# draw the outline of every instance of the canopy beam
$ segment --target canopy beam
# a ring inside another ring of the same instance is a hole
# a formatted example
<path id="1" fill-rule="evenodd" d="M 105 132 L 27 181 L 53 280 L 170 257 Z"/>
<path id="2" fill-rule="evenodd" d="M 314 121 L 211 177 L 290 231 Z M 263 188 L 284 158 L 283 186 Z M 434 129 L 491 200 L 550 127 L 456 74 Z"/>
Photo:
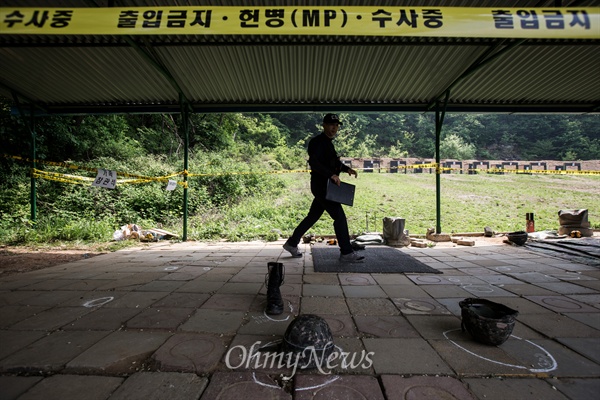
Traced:
<path id="1" fill-rule="evenodd" d="M 453 81 L 428 105 L 427 110 L 430 110 L 436 106 L 436 102 L 443 96 L 453 89 L 457 85 L 462 81 L 483 67 L 506 53 L 511 51 L 518 46 L 527 41 L 527 39 L 523 39 L 510 43 L 505 47 L 499 50 L 496 49 L 503 45 L 504 41 L 501 42 L 492 47 L 485 52 L 476 60 L 459 76 Z"/>

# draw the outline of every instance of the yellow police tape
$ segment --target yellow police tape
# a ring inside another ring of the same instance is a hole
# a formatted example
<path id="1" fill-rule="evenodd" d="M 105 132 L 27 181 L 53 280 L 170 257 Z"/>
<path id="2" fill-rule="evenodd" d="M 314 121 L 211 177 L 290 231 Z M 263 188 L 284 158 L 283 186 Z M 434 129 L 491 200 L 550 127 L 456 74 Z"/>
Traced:
<path id="1" fill-rule="evenodd" d="M 421 169 L 436 168 L 437 164 L 435 163 L 426 163 L 428 164 L 423 164 L 403 165 L 399 165 L 394 168 L 401 169 Z M 352 169 L 357 170 L 370 171 L 375 169 L 380 170 L 386 170 L 390 169 L 391 170 L 393 168 L 379 167 L 366 167 L 362 168 L 354 168 Z"/>
<path id="2" fill-rule="evenodd" d="M 424 164 L 400 165 L 392 169 L 398 170 L 421 169 L 435 169 L 437 174 L 457 172 L 497 174 L 515 173 L 519 174 L 582 175 L 600 175 L 600 171 L 584 170 L 533 170 L 493 168 L 473 168 L 465 169 L 459 168 L 443 167 L 435 163 L 428 163 Z M 151 177 L 116 171 L 117 177 L 124 177 L 130 179 L 118 179 L 117 184 L 139 184 L 153 182 L 166 182 L 177 176 L 190 177 L 207 177 L 241 175 L 264 175 L 271 174 L 304 173 L 312 172 L 308 169 L 297 169 L 293 170 L 258 171 L 237 171 L 210 173 L 191 173 L 186 170 L 163 176 Z M 96 178 L 40 170 L 33 168 L 32 177 L 71 184 L 89 185 Z M 69 163 L 40 160 L 34 160 L 24 157 L 3 154 L 4 158 L 10 158 L 20 161 L 60 167 L 97 173 L 97 168 L 84 167 Z M 359 171 L 371 171 L 378 170 L 389 171 L 393 168 L 381 167 L 370 167 L 366 168 L 352 168 Z M 176 181 L 177 185 L 188 188 L 187 179 L 183 181 Z"/>
<path id="3" fill-rule="evenodd" d="M 425 7 L 405 6 L 396 7 L 381 5 L 355 6 L 325 5 L 317 6 L 279 5 L 257 6 L 248 2 L 239 2 L 240 6 L 217 6 L 211 5 L 131 7 L 24 7 L 0 7 L 0 29 L 4 35 L 226 35 L 254 36 L 258 35 L 395 36 L 493 38 L 557 39 L 597 39 L 600 22 L 600 7 L 492 7 L 447 7 L 429 6 Z"/>
<path id="4" fill-rule="evenodd" d="M 88 185 L 95 180 L 94 178 L 82 176 L 79 176 L 39 170 L 34 168 L 32 171 L 32 176 L 35 178 L 40 178 L 60 182 L 73 184 L 77 184 Z M 127 184 L 146 183 L 156 181 L 155 179 L 121 179 L 117 181 L 120 184 Z"/>
<path id="5" fill-rule="evenodd" d="M 88 184 L 89 186 L 89 181 L 86 182 L 78 177 L 72 180 L 69 175 L 57 176 L 43 173 L 39 173 L 42 172 L 34 169 L 32 173 L 32 177 L 37 178 L 45 179 L 59 182 L 73 184 Z"/>
<path id="6" fill-rule="evenodd" d="M 500 174 L 508 173 L 521 174 L 531 175 L 532 174 L 540 174 L 563 175 L 600 175 L 600 171 L 588 170 L 528 170 L 518 169 L 520 170 L 512 169 L 491 168 L 487 169 L 467 169 L 466 171 L 479 173 Z"/>
<path id="7" fill-rule="evenodd" d="M 499 174 L 507 173 L 524 174 L 530 175 L 535 174 L 569 175 L 600 175 L 600 171 L 592 170 L 529 170 L 521 169 L 517 170 L 513 169 L 491 168 L 469 168 L 465 169 L 439 166 L 435 163 L 430 163 L 426 164 L 400 165 L 394 168 L 384 167 L 353 168 L 353 169 L 366 171 L 381 170 L 385 171 L 395 169 L 435 169 L 438 174 L 455 171 L 457 172 Z"/>
<path id="8" fill-rule="evenodd" d="M 294 173 L 307 172 L 311 172 L 311 170 L 288 170 L 266 171 L 262 171 L 258 172 L 254 171 L 240 171 L 212 173 L 188 173 L 187 175 L 191 177 L 219 176 L 242 175 L 250 175 L 277 174 Z"/>
<path id="9" fill-rule="evenodd" d="M 34 162 L 37 164 L 39 164 L 62 167 L 75 170 L 79 170 L 97 173 L 98 169 L 97 168 L 85 167 L 67 163 L 42 160 L 37 159 L 33 160 L 29 158 L 4 154 L 3 156 L 7 158 L 11 158 L 17 160 L 25 162 Z M 159 177 L 151 177 L 133 174 L 122 172 L 117 172 L 117 175 L 122 177 L 133 178 L 133 180 L 152 181 L 168 181 L 169 178 L 177 176 L 182 174 L 181 172 Z"/>

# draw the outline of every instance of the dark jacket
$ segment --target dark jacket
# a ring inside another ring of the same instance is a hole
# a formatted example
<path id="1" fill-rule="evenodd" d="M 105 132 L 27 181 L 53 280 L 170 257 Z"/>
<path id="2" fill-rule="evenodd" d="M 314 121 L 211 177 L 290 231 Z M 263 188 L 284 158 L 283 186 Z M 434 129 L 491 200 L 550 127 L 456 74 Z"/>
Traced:
<path id="1" fill-rule="evenodd" d="M 335 150 L 332 140 L 327 137 L 323 132 L 321 134 L 311 139 L 308 145 L 309 162 L 311 169 L 311 191 L 315 197 L 325 197 L 326 194 L 327 182 L 332 175 L 338 175 L 342 172 L 347 172 L 350 168 L 342 163 Z"/>

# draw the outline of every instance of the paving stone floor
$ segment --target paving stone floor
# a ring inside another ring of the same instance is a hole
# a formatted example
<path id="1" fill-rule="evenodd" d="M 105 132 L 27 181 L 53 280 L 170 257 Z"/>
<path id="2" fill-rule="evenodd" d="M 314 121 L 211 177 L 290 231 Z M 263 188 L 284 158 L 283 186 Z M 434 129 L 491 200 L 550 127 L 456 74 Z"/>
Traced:
<path id="1" fill-rule="evenodd" d="M 291 259 L 281 248 L 283 241 L 238 243 L 160 242 L 147 247 L 129 249 L 32 272 L 0 277 L 0 399 L 4 400 L 227 399 L 488 399 L 594 399 L 600 394 L 600 269 L 537 253 L 525 248 L 479 242 L 474 247 L 443 245 L 425 249 L 399 248 L 444 274 L 384 274 L 314 273 L 309 245 L 303 245 L 304 257 Z M 273 356 L 290 321 L 299 314 L 316 313 L 327 321 L 333 333 L 337 357 L 321 369 L 302 370 Z M 476 343 L 461 327 L 459 300 L 477 296 L 501 303 L 520 311 L 512 337 L 499 347 Z M 285 265 L 285 282 L 281 288 L 285 301 L 285 313 L 276 317 L 264 314 L 266 299 L 265 277 L 268 262 L 277 260 Z"/>

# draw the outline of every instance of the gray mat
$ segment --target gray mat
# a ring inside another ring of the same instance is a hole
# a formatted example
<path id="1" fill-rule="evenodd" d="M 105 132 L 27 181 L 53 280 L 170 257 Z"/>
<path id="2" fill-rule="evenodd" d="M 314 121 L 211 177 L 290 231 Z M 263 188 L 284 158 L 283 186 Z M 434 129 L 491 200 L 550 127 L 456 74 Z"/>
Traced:
<path id="1" fill-rule="evenodd" d="M 315 245 L 312 250 L 314 268 L 315 272 L 345 272 L 368 273 L 433 273 L 438 274 L 442 272 L 432 268 L 421 262 L 409 255 L 396 249 L 385 246 L 375 246 L 369 247 L 357 253 L 365 257 L 365 263 L 343 263 L 339 261 L 340 252 L 338 246 L 323 246 Z"/>
<path id="2" fill-rule="evenodd" d="M 561 258 L 596 267 L 600 267 L 600 239 L 592 237 L 585 237 L 587 238 L 573 239 L 572 238 L 557 240 L 558 239 L 538 240 L 528 240 L 526 247 L 531 250 L 537 251 L 547 255 L 555 256 Z"/>

